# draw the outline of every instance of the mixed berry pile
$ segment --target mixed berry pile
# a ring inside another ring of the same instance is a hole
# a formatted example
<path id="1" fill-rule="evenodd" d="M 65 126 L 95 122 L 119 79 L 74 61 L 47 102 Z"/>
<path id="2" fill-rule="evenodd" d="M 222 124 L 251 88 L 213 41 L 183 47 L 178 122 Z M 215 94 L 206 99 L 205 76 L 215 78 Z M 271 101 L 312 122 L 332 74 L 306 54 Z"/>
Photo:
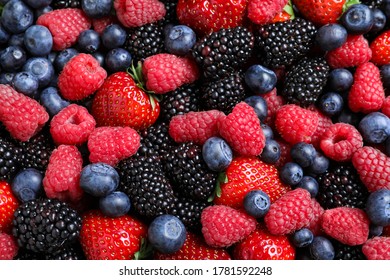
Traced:
<path id="1" fill-rule="evenodd" d="M 304 259 L 390 259 L 390 0 L 209 0 L 0 0 L 0 259 L 92 260 L 97 259 L 270 259 L 281 260 Z"/>

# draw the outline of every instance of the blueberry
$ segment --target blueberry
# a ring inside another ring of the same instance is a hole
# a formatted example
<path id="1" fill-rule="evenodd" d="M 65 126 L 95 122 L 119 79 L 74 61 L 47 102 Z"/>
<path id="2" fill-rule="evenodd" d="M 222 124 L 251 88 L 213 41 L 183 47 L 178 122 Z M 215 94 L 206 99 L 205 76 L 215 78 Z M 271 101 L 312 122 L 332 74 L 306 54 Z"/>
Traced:
<path id="1" fill-rule="evenodd" d="M 337 116 L 336 121 L 337 122 L 347 123 L 357 127 L 362 118 L 360 113 L 357 113 L 353 112 L 348 108 L 344 108 L 341 113 Z"/>
<path id="2" fill-rule="evenodd" d="M 310 176 L 303 176 L 302 180 L 295 186 L 301 188 L 302 188 L 308 191 L 310 194 L 312 198 L 316 197 L 318 193 L 319 189 L 319 185 L 317 181 L 314 177 Z"/>
<path id="3" fill-rule="evenodd" d="M 330 163 L 328 158 L 326 157 L 321 153 L 317 152 L 317 153 L 312 164 L 309 167 L 309 171 L 312 173 L 316 174 L 316 175 L 325 173 L 328 170 L 329 166 Z"/>
<path id="4" fill-rule="evenodd" d="M 264 135 L 266 139 L 272 139 L 274 138 L 274 134 L 272 128 L 268 125 L 264 123 L 261 123 L 261 127 Z"/>
<path id="5" fill-rule="evenodd" d="M 252 107 L 253 107 L 257 115 L 261 122 L 263 122 L 266 118 L 268 114 L 268 107 L 266 101 L 261 96 L 257 96 L 255 95 L 253 96 L 248 97 L 243 101 L 246 103 Z"/>
<path id="6" fill-rule="evenodd" d="M 381 76 L 382 81 L 384 88 L 389 89 L 390 89 L 390 64 L 386 64 L 386 65 L 381 66 L 380 70 Z"/>
<path id="7" fill-rule="evenodd" d="M 81 5 L 82 9 L 85 13 L 85 14 L 91 18 L 101 18 L 110 14 L 112 6 L 112 0 L 81 0 Z"/>
<path id="8" fill-rule="evenodd" d="M 293 160 L 300 165 L 300 166 L 304 168 L 310 166 L 313 162 L 317 152 L 313 145 L 304 142 L 300 142 L 293 145 L 290 150 L 290 154 Z"/>
<path id="9" fill-rule="evenodd" d="M 55 72 L 54 68 L 52 64 L 48 59 L 41 57 L 35 57 L 28 59 L 26 63 L 23 68 L 23 71 L 28 72 L 35 76 L 37 78 L 39 85 L 40 88 L 47 86 L 53 78 L 55 73 Z"/>
<path id="10" fill-rule="evenodd" d="M 25 31 L 24 36 L 24 44 L 26 49 L 31 55 L 36 56 L 44 56 L 48 55 L 51 51 L 53 44 L 53 38 L 48 28 L 44 26 L 40 25 L 32 25 Z"/>
<path id="11" fill-rule="evenodd" d="M 299 248 L 306 247 L 310 245 L 313 242 L 314 238 L 312 231 L 306 228 L 302 228 L 302 229 L 296 231 L 293 235 L 292 240 L 295 246 Z"/>
<path id="12" fill-rule="evenodd" d="M 260 159 L 264 162 L 272 164 L 276 163 L 280 158 L 281 154 L 281 150 L 280 146 L 278 142 L 272 139 L 266 139 L 265 145 L 262 152 L 260 156 Z"/>
<path id="13" fill-rule="evenodd" d="M 321 26 L 318 30 L 315 39 L 316 42 L 321 49 L 325 51 L 330 51 L 335 49 L 341 46 L 346 42 L 348 33 L 346 29 L 341 25 L 336 23 L 332 23 Z"/>
<path id="14" fill-rule="evenodd" d="M 32 73 L 28 72 L 18 72 L 20 73 L 16 73 L 11 83 L 15 90 L 26 95 L 30 97 L 35 98 L 38 92 L 39 83 L 37 78 Z"/>
<path id="15" fill-rule="evenodd" d="M 42 104 L 46 109 L 50 115 L 51 116 L 53 116 L 66 107 L 70 105 L 70 103 L 62 98 L 59 94 L 57 88 L 53 87 L 50 87 L 43 89 L 40 95 L 40 100 Z"/>
<path id="16" fill-rule="evenodd" d="M 79 54 L 79 53 L 76 49 L 72 48 L 68 48 L 60 52 L 57 56 L 54 62 L 54 66 L 57 72 L 60 73 L 65 65 L 70 59 Z"/>
<path id="17" fill-rule="evenodd" d="M 25 48 L 24 43 L 24 32 L 22 33 L 16 34 L 12 34 L 8 42 L 8 45 L 11 46 L 16 46 L 20 47 L 24 49 Z"/>
<path id="18" fill-rule="evenodd" d="M 310 246 L 310 252 L 313 258 L 313 259 L 320 260 L 333 260 L 335 256 L 335 251 L 333 246 L 331 242 L 328 238 L 321 236 L 315 236 Z"/>
<path id="19" fill-rule="evenodd" d="M 14 77 L 16 73 L 12 73 L 14 72 L 9 73 L 5 72 L 6 73 L 0 73 L 0 84 L 6 84 L 11 85 L 13 78 Z"/>
<path id="20" fill-rule="evenodd" d="M 329 73 L 328 82 L 329 89 L 333 91 L 340 92 L 346 91 L 349 90 L 352 85 L 354 80 L 353 77 L 352 73 L 348 70 L 343 68 L 339 68 L 333 70 Z"/>
<path id="21" fill-rule="evenodd" d="M 375 225 L 386 226 L 390 226 L 390 190 L 386 189 L 381 189 L 371 193 L 370 194 L 367 200 L 365 209 L 368 216 L 371 222 Z"/>
<path id="22" fill-rule="evenodd" d="M 38 18 L 42 15 L 50 12 L 54 10 L 53 9 L 51 6 L 46 6 L 41 8 L 35 9 L 34 14 L 34 15 L 36 19 Z"/>
<path id="23" fill-rule="evenodd" d="M 11 36 L 4 28 L 0 22 L 0 45 L 4 44 L 8 42 Z"/>
<path id="24" fill-rule="evenodd" d="M 373 14 L 371 10 L 367 5 L 361 4 L 354 4 L 347 9 L 342 15 L 339 20 L 342 25 L 346 28 L 349 34 L 358 35 L 364 34 L 370 31 L 374 23 L 374 18 Z"/>
<path id="25" fill-rule="evenodd" d="M 35 9 L 42 8 L 50 5 L 52 1 L 53 0 L 22 0 L 31 7 Z"/>
<path id="26" fill-rule="evenodd" d="M 363 117 L 359 124 L 358 128 L 364 140 L 369 143 L 373 143 L 377 144 L 382 143 L 390 136 L 390 120 L 387 116 L 382 113 L 378 112 L 372 112 Z"/>
<path id="27" fill-rule="evenodd" d="M 212 137 L 207 139 L 202 148 L 202 154 L 203 158 L 209 169 L 216 172 L 220 172 L 225 170 L 230 164 L 233 158 L 233 153 L 230 147 L 223 138 L 216 137 Z"/>
<path id="28" fill-rule="evenodd" d="M 119 175 L 115 169 L 111 166 L 107 164 L 103 163 L 94 163 L 88 165 L 83 168 L 80 177 L 80 186 L 85 192 L 97 197 L 103 197 L 113 192 L 117 189 L 119 182 Z"/>
<path id="29" fill-rule="evenodd" d="M 105 54 L 101 52 L 98 51 L 98 52 L 93 53 L 92 56 L 99 62 L 100 66 L 102 66 L 103 68 L 105 59 Z"/>
<path id="30" fill-rule="evenodd" d="M 302 179 L 303 177 L 303 171 L 300 165 L 296 163 L 292 162 L 288 162 L 281 168 L 280 173 L 280 179 L 285 183 L 289 185 L 294 185 L 298 184 Z"/>
<path id="31" fill-rule="evenodd" d="M 276 85 L 277 81 L 277 77 L 275 73 L 271 70 L 261 65 L 256 64 L 249 67 L 245 72 L 245 82 L 250 89 L 256 94 L 263 94 L 268 92 L 272 90 Z"/>
<path id="32" fill-rule="evenodd" d="M 132 61 L 132 57 L 130 53 L 126 50 L 122 48 L 117 48 L 109 50 L 105 56 L 104 64 L 108 71 L 112 73 L 121 71 L 125 71 L 127 68 L 131 66 Z"/>
<path id="33" fill-rule="evenodd" d="M 121 47 L 123 46 L 126 40 L 127 34 L 126 32 L 120 25 L 116 24 L 111 24 L 104 29 L 101 35 L 101 40 L 103 45 L 108 49 L 112 49 L 116 48 Z"/>
<path id="34" fill-rule="evenodd" d="M 27 168 L 17 173 L 13 179 L 11 184 L 12 190 L 16 197 L 22 202 L 30 201 L 31 200 L 35 200 L 41 193 L 43 188 L 42 186 L 43 174 L 36 169 L 32 168 Z"/>
<path id="35" fill-rule="evenodd" d="M 155 218 L 150 224 L 148 228 L 148 241 L 154 248 L 160 252 L 165 254 L 169 254 L 177 252 L 183 245 L 185 241 L 186 237 L 186 229 L 184 225 L 181 220 L 174 216 L 169 214 L 165 214 Z"/>
<path id="36" fill-rule="evenodd" d="M 14 72 L 20 69 L 25 63 L 27 59 L 27 57 L 26 53 L 23 48 L 22 48 L 18 46 L 9 46 L 0 52 L 0 65 L 4 72 L 5 71 Z"/>
<path id="37" fill-rule="evenodd" d="M 247 213 L 257 219 L 263 217 L 269 210 L 271 203 L 270 199 L 268 195 L 268 194 L 261 190 L 252 190 L 245 195 L 243 203 L 244 208 Z"/>
<path id="38" fill-rule="evenodd" d="M 386 25 L 387 20 L 386 16 L 383 11 L 377 8 L 373 8 L 372 11 L 374 19 L 374 22 L 372 27 L 370 31 L 370 33 L 378 33 L 384 29 Z"/>
<path id="39" fill-rule="evenodd" d="M 187 54 L 191 50 L 194 45 L 196 41 L 196 35 L 194 31 L 190 27 L 183 25 L 172 26 L 167 32 L 167 35 L 165 36 L 164 45 L 166 49 L 169 53 L 181 56 Z"/>
<path id="40" fill-rule="evenodd" d="M 385 151 L 386 155 L 390 157 L 390 138 L 389 136 L 385 142 Z"/>
<path id="41" fill-rule="evenodd" d="M 381 236 L 383 232 L 383 228 L 385 227 L 381 226 L 370 224 L 369 233 L 369 237 Z"/>
<path id="42" fill-rule="evenodd" d="M 339 94 L 335 92 L 327 92 L 321 96 L 318 102 L 318 106 L 322 113 L 326 115 L 332 117 L 330 116 L 338 115 L 343 110 L 344 102 L 343 97 Z"/>
<path id="43" fill-rule="evenodd" d="M 99 49 L 100 45 L 100 34 L 95 31 L 90 29 L 84 31 L 79 34 L 77 41 L 78 47 L 81 52 L 89 53 L 93 53 L 97 51 Z"/>
<path id="44" fill-rule="evenodd" d="M 119 191 L 115 191 L 105 196 L 100 198 L 99 201 L 99 208 L 103 213 L 104 214 L 109 217 L 119 217 L 124 215 L 129 212 L 131 206 L 129 197 L 124 193 Z"/>
<path id="45" fill-rule="evenodd" d="M 34 20 L 34 15 L 32 9 L 27 6 L 23 1 L 19 0 L 11 0 L 4 5 L 0 19 L 3 26 L 8 32 L 15 34 L 21 33 L 25 31 L 29 27 L 33 24 Z"/>

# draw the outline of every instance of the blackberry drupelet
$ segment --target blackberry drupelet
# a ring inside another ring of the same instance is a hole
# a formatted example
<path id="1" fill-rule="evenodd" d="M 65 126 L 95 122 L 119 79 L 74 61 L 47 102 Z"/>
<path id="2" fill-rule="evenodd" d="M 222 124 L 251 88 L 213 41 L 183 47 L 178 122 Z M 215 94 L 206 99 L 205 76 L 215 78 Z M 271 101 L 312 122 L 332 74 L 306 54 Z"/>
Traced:
<path id="1" fill-rule="evenodd" d="M 325 209 L 329 209 L 344 206 L 359 208 L 364 209 L 369 194 L 367 189 L 361 181 L 357 172 L 351 164 L 346 163 L 344 164 L 332 163 L 328 171 L 318 176 L 317 180 L 319 184 L 319 191 L 316 197 L 321 206 Z"/>
<path id="2" fill-rule="evenodd" d="M 9 138 L 1 136 L 0 139 L 0 180 L 10 181 L 12 178 L 21 167 L 22 156 L 22 152 L 20 148 L 15 144 Z"/>
<path id="3" fill-rule="evenodd" d="M 235 105 L 240 102 L 244 100 L 246 96 L 245 83 L 242 74 L 239 72 L 235 72 L 231 74 L 222 78 L 217 81 L 211 81 L 205 84 L 202 88 L 202 93 L 201 102 L 205 110 L 210 110 L 214 109 L 219 110 L 225 113 L 225 114 L 229 114 Z"/>
<path id="4" fill-rule="evenodd" d="M 19 247 L 39 253 L 42 252 L 51 254 L 59 251 L 62 247 L 67 246 L 77 241 L 81 227 L 81 218 L 75 210 L 70 207 L 67 203 L 52 199 L 42 198 L 24 203 L 19 206 L 14 215 L 12 232 L 17 241 Z"/>
<path id="5" fill-rule="evenodd" d="M 46 260 L 84 260 L 86 259 L 80 244 L 77 241 L 76 243 L 69 246 L 63 247 L 59 250 L 54 253 L 50 254 L 46 254 L 45 257 Z"/>
<path id="6" fill-rule="evenodd" d="M 254 46 L 254 37 L 251 31 L 244 27 L 237 27 L 233 28 L 223 29 L 209 34 L 197 41 L 191 52 L 197 63 L 203 71 L 204 78 L 207 80 L 218 80 L 233 72 L 244 65 L 252 55 L 252 53 Z"/>
<path id="7" fill-rule="evenodd" d="M 199 97 L 200 91 L 199 87 L 197 83 L 193 83 L 191 84 L 186 84 L 173 91 L 168 93 L 164 95 L 163 99 L 160 103 L 160 107 L 161 109 L 160 114 L 160 118 L 165 121 L 169 122 L 173 116 L 187 113 L 191 111 L 199 111 L 200 104 L 199 103 Z"/>
<path id="8" fill-rule="evenodd" d="M 164 3 L 166 10 L 166 14 L 163 19 L 165 25 L 166 24 L 175 24 L 173 25 L 179 24 L 179 22 L 177 18 L 176 9 L 177 5 L 177 1 L 170 0 L 166 1 L 160 1 Z"/>
<path id="9" fill-rule="evenodd" d="M 309 52 L 313 44 L 317 30 L 313 23 L 302 18 L 295 18 L 297 19 L 270 24 L 262 25 L 254 32 L 255 36 L 255 51 L 257 55 L 261 60 L 263 65 L 269 68 L 287 67 L 291 65 L 300 58 Z"/>
<path id="10" fill-rule="evenodd" d="M 368 6 L 372 9 L 373 8 L 380 8 L 382 5 L 384 1 L 382 0 L 361 0 L 360 3 L 363 4 L 367 5 Z"/>
<path id="11" fill-rule="evenodd" d="M 207 201 L 214 191 L 218 174 L 209 169 L 203 159 L 201 146 L 190 142 L 186 143 L 183 143 L 170 150 L 164 159 L 164 169 L 174 188 L 181 196 L 201 201 Z"/>
<path id="12" fill-rule="evenodd" d="M 139 156 L 135 155 L 120 162 L 117 167 L 117 170 L 120 176 L 120 183 L 118 190 L 126 193 L 129 197 L 135 212 L 144 218 L 148 219 L 152 219 L 157 216 L 164 214 L 170 213 L 174 207 L 175 199 L 174 193 L 171 185 L 163 172 L 161 164 L 158 158 L 153 156 L 149 157 Z"/>
<path id="13" fill-rule="evenodd" d="M 51 5 L 53 8 L 54 9 L 73 8 L 81 8 L 81 0 L 53 0 L 51 4 Z"/>
<path id="14" fill-rule="evenodd" d="M 340 242 L 336 240 L 332 239 L 331 241 L 335 251 L 335 256 L 334 260 L 366 260 L 366 258 L 362 251 L 362 245 L 354 246 L 347 245 Z"/>
<path id="15" fill-rule="evenodd" d="M 303 107 L 307 107 L 315 103 L 322 92 L 327 82 L 327 78 L 330 70 L 330 68 L 323 57 L 306 57 L 298 61 L 287 73 L 283 85 L 282 94 L 286 99 L 288 103 L 293 103 Z"/>

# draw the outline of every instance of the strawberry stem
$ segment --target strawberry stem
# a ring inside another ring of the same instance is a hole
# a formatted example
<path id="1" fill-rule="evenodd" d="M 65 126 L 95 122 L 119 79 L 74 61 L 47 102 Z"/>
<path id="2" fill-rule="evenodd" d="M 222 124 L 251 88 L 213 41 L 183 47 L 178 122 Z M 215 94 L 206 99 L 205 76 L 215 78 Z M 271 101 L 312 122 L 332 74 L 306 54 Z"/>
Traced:
<path id="1" fill-rule="evenodd" d="M 140 249 L 134 255 L 133 259 L 136 260 L 143 260 L 150 259 L 153 253 L 153 246 L 144 238 L 142 238 L 141 241 Z"/>
<path id="2" fill-rule="evenodd" d="M 360 1 L 358 0 L 348 0 L 344 3 L 343 8 L 343 12 L 342 10 L 343 14 L 347 9 L 353 5 L 358 4 L 360 4 Z"/>
<path id="3" fill-rule="evenodd" d="M 212 202 L 215 198 L 216 197 L 220 197 L 222 193 L 221 188 L 221 183 L 226 183 L 228 182 L 228 178 L 225 172 L 222 172 L 218 175 L 215 189 L 211 196 L 209 197 L 207 201 L 210 202 Z"/>
<path id="4" fill-rule="evenodd" d="M 285 5 L 283 9 L 286 13 L 290 15 L 290 19 L 292 20 L 295 19 L 295 15 L 292 5 L 291 0 L 289 0 L 287 4 Z"/>

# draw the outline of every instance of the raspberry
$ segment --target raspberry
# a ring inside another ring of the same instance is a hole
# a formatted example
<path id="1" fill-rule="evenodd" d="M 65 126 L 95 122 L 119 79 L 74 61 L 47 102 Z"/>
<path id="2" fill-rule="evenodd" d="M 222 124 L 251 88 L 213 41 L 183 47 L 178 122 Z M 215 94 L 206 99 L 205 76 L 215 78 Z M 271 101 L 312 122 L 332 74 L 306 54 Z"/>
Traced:
<path id="1" fill-rule="evenodd" d="M 362 251 L 368 260 L 390 260 L 390 237 L 378 236 L 380 237 L 375 237 L 366 241 L 366 242 L 362 247 Z"/>
<path id="2" fill-rule="evenodd" d="M 320 147 L 323 152 L 325 156 L 336 161 L 349 161 L 353 155 L 359 148 L 363 147 L 363 139 L 361 135 L 357 129 L 353 126 L 349 124 L 345 123 L 337 123 L 330 126 L 325 132 L 322 136 L 320 142 Z"/>
<path id="3" fill-rule="evenodd" d="M 210 111 L 191 112 L 181 115 L 174 116 L 171 120 L 169 124 L 169 134 L 173 139 L 176 143 L 193 142 L 202 145 L 208 138 L 219 135 L 218 124 L 221 119 L 225 118 L 225 114 L 223 112 L 216 110 L 208 110 Z"/>
<path id="4" fill-rule="evenodd" d="M 318 126 L 315 132 L 312 136 L 312 143 L 314 147 L 318 148 L 319 146 L 320 140 L 322 136 L 330 127 L 333 123 L 331 119 L 318 110 L 317 108 L 313 106 L 313 107 L 308 108 L 313 111 L 317 114 L 319 119 Z"/>
<path id="5" fill-rule="evenodd" d="M 312 204 L 313 214 L 313 218 L 308 226 L 308 230 L 309 228 L 315 236 L 320 235 L 321 233 L 321 228 L 322 216 L 325 211 L 320 204 L 315 198 L 312 198 Z"/>
<path id="6" fill-rule="evenodd" d="M 237 152 L 237 154 L 245 156 L 256 156 L 260 155 L 265 145 L 265 137 L 261 128 L 260 122 L 253 108 L 245 102 L 240 102 L 235 106 L 230 114 L 219 123 L 219 132 L 221 137 L 225 139 L 233 150 Z"/>
<path id="7" fill-rule="evenodd" d="M 141 26 L 145 24 L 150 23 L 157 21 L 161 19 L 165 16 L 166 12 L 165 7 L 163 3 L 157 0 L 114 0 L 114 7 L 118 18 L 121 23 L 126 27 L 136 27 Z"/>
<path id="8" fill-rule="evenodd" d="M 94 118 L 90 115 L 88 111 L 85 107 L 75 104 L 71 104 L 63 109 L 56 115 L 52 118 L 50 126 L 50 132 L 54 141 L 58 145 L 62 144 L 69 145 L 80 145 L 87 141 L 90 134 L 95 128 L 96 123 Z"/>
<path id="9" fill-rule="evenodd" d="M 247 6 L 248 12 L 248 18 L 254 23 L 260 25 L 270 23 L 275 16 L 280 12 L 281 12 L 288 1 L 286 0 L 249 0 L 248 7 Z"/>
<path id="10" fill-rule="evenodd" d="M 201 215 L 202 233 L 207 244 L 213 247 L 228 247 L 242 240 L 256 229 L 257 220 L 242 211 L 223 205 L 214 205 L 206 208 L 202 211 Z"/>
<path id="11" fill-rule="evenodd" d="M 276 140 L 279 144 L 281 153 L 279 160 L 275 163 L 275 165 L 278 169 L 288 162 L 291 162 L 292 160 L 290 152 L 291 148 L 291 145 L 287 142 L 281 138 L 280 139 L 276 139 Z"/>
<path id="12" fill-rule="evenodd" d="M 14 90 L 11 86 L 0 84 L 0 120 L 14 139 L 22 141 L 27 141 L 41 130 L 45 123 L 49 120 L 49 116 L 44 107 L 40 105 L 37 101 L 25 95 Z"/>
<path id="13" fill-rule="evenodd" d="M 352 159 L 352 163 L 358 173 L 360 178 L 363 183 L 367 188 L 369 192 L 373 192 L 380 189 L 390 189 L 390 158 L 383 153 L 376 149 L 368 146 L 364 146 L 354 153 Z"/>
<path id="14" fill-rule="evenodd" d="M 81 100 L 91 95 L 102 86 L 107 76 L 107 72 L 101 67 L 99 63 L 92 55 L 81 53 L 72 58 L 64 67 L 58 78 L 58 85 L 61 95 L 66 99 L 74 101 L 77 100 Z"/>
<path id="15" fill-rule="evenodd" d="M 319 121 L 318 115 L 314 112 L 308 109 L 305 109 L 297 105 L 291 104 L 281 106 L 276 113 L 275 125 L 276 129 L 285 141 L 293 145 L 299 142 L 311 143 L 313 139 L 312 138 L 317 130 Z"/>
<path id="16" fill-rule="evenodd" d="M 117 20 L 115 16 L 107 16 L 105 17 L 92 19 L 92 24 L 93 30 L 94 30 L 101 35 L 107 26 L 117 23 Z"/>
<path id="17" fill-rule="evenodd" d="M 273 203 L 264 218 L 265 225 L 271 234 L 278 235 L 289 234 L 296 230 L 309 226 L 309 225 L 313 218 L 313 213 L 312 202 L 310 194 L 307 190 L 301 188 L 297 188 L 286 193 Z"/>
<path id="18" fill-rule="evenodd" d="M 93 163 L 102 162 L 114 166 L 120 161 L 133 155 L 136 153 L 140 145 L 140 135 L 133 129 L 129 127 L 99 127 L 94 130 L 90 135 L 88 141 L 88 148 L 90 153 L 89 158 L 90 162 Z"/>
<path id="19" fill-rule="evenodd" d="M 88 30 L 91 26 L 91 22 L 90 20 L 81 9 L 73 8 L 69 8 L 65 9 L 57 9 L 42 15 L 37 19 L 36 24 L 45 26 L 49 29 L 52 35 L 53 39 L 53 50 L 58 51 L 63 50 L 72 46 L 76 42 L 78 37 L 82 31 Z"/>
<path id="20" fill-rule="evenodd" d="M 390 118 L 390 96 L 388 96 L 384 101 L 382 105 L 382 106 L 381 110 L 383 114 L 384 114 L 388 117 Z"/>
<path id="21" fill-rule="evenodd" d="M 263 97 L 267 104 L 267 117 L 264 122 L 272 128 L 274 128 L 274 125 L 276 114 L 279 108 L 286 104 L 282 96 L 278 95 L 277 94 L 277 90 L 275 87 L 273 90 L 265 94 L 261 95 L 261 97 Z"/>
<path id="22" fill-rule="evenodd" d="M 328 52 L 325 57 L 329 65 L 333 68 L 345 68 L 357 66 L 367 62 L 371 59 L 372 53 L 367 40 L 361 35 L 349 35 L 346 42 L 340 47 L 334 50 Z"/>
<path id="23" fill-rule="evenodd" d="M 361 112 L 366 114 L 380 110 L 385 99 L 385 94 L 383 86 L 380 75 L 380 71 L 377 66 L 370 62 L 359 65 L 354 74 L 354 82 L 350 90 L 348 97 L 348 104 L 350 109 L 354 112 Z"/>
<path id="24" fill-rule="evenodd" d="M 150 56 L 144 60 L 142 69 L 143 75 L 146 81 L 146 88 L 151 91 L 157 94 L 163 94 L 175 90 L 182 85 L 191 83 L 195 81 L 199 78 L 199 70 L 197 64 L 189 58 L 185 57 L 179 57 L 175 55 L 163 53 Z"/>
<path id="25" fill-rule="evenodd" d="M 56 198 L 62 201 L 76 203 L 82 198 L 83 192 L 79 185 L 80 174 L 82 170 L 83 164 L 82 156 L 77 147 L 69 145 L 61 145 L 53 151 L 50 157 L 43 181 L 44 190 L 48 198 Z"/>
<path id="26" fill-rule="evenodd" d="M 12 236 L 2 232 L 0 232 L 0 260 L 12 260 L 16 255 L 18 251 L 18 247 L 13 237 Z"/>
<path id="27" fill-rule="evenodd" d="M 370 222 L 364 210 L 358 208 L 340 207 L 336 207 L 338 208 L 327 209 L 322 216 L 322 222 L 321 224 L 322 228 L 326 234 L 344 244 L 352 246 L 364 244 L 367 241 L 369 232 L 369 226 Z"/>

